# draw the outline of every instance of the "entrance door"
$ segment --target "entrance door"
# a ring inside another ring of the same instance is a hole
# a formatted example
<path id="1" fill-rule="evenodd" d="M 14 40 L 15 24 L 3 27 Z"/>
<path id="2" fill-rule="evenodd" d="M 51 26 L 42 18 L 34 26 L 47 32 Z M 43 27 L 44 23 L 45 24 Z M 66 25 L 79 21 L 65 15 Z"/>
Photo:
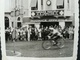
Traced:
<path id="1" fill-rule="evenodd" d="M 17 27 L 21 27 L 21 22 L 17 22 Z"/>
<path id="2" fill-rule="evenodd" d="M 65 22 L 65 26 L 68 27 L 73 23 L 71 22 Z"/>
<path id="3" fill-rule="evenodd" d="M 5 29 L 9 28 L 9 18 L 7 17 L 5 17 Z"/>
<path id="4" fill-rule="evenodd" d="M 43 25 L 43 27 L 49 26 L 48 27 L 52 25 L 52 26 L 57 25 L 58 27 L 59 23 L 60 22 L 40 22 L 42 23 L 39 25 Z"/>

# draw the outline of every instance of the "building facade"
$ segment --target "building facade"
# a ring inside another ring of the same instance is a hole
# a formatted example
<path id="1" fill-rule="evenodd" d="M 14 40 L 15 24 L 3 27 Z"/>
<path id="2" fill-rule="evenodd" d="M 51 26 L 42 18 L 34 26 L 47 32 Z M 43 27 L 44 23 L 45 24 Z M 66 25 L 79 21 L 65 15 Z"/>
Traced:
<path id="1" fill-rule="evenodd" d="M 23 20 L 24 26 L 25 24 L 28 28 L 29 24 L 35 25 L 38 29 L 40 26 L 40 25 L 47 26 L 54 25 L 56 25 L 54 24 L 59 25 L 63 28 L 66 26 L 70 26 L 72 23 L 74 26 L 74 18 L 75 14 L 74 9 L 75 7 L 74 0 L 29 0 L 28 3 L 29 1 L 28 7 L 28 11 L 29 13 L 27 18 L 27 14 L 25 17 L 25 14 Z M 29 16 L 30 19 L 28 19 Z M 24 21 L 25 19 L 25 23 Z"/>
<path id="2" fill-rule="evenodd" d="M 74 24 L 75 19 L 74 21 L 75 11 L 74 12 L 75 5 L 74 0 L 15 0 L 11 1 L 13 0 L 8 0 L 8 3 L 11 5 L 8 5 L 9 9 L 8 7 L 9 11 L 7 11 L 11 13 L 9 14 L 7 14 L 5 13 L 6 16 L 5 17 L 7 16 L 11 21 L 9 21 L 8 25 L 10 26 L 8 27 L 13 27 L 15 25 L 17 27 L 22 26 L 20 25 L 24 26 L 28 26 L 27 27 L 32 24 L 33 25 L 34 25 L 38 28 L 41 26 L 39 25 L 47 26 L 47 24 L 50 25 L 56 25 L 54 24 L 59 25 L 63 28 L 65 27 L 63 26 L 69 26 L 70 24 Z M 16 16 L 14 11 L 16 11 L 14 10 L 18 11 L 16 12 L 17 16 Z M 7 20 L 6 18 L 5 20 Z"/>
<path id="3" fill-rule="evenodd" d="M 5 19 L 5 29 L 9 28 L 10 26 L 10 28 L 21 27 L 22 25 L 22 16 L 23 18 L 22 9 L 23 8 L 22 1 L 24 0 L 6 0 L 8 1 L 5 0 L 5 13 L 4 11 L 5 15 L 4 17 Z"/>

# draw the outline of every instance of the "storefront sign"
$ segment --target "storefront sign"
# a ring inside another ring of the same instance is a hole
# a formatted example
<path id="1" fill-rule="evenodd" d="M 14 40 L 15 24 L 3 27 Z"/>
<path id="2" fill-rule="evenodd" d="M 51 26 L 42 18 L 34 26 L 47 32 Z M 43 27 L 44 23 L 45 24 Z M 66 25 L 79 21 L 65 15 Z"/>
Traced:
<path id="1" fill-rule="evenodd" d="M 39 17 L 43 16 L 41 17 L 46 16 L 63 16 L 64 14 L 64 10 L 50 10 L 48 11 L 32 11 L 31 14 L 32 17 L 38 17 L 41 16 Z"/>

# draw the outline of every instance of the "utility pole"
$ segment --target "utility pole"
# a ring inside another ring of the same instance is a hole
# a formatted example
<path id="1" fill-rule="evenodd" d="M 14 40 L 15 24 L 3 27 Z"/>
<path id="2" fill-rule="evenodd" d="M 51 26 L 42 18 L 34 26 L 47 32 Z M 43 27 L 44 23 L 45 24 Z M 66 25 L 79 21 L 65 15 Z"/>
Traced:
<path id="1" fill-rule="evenodd" d="M 17 18 L 20 14 L 23 20 L 23 0 L 21 0 L 21 2 L 19 2 L 20 0 L 15 0 L 14 4 L 15 3 L 15 7 L 13 11 L 11 11 L 11 16 L 14 18 L 14 29 L 13 29 L 14 31 L 13 31 L 13 35 L 14 35 L 13 43 L 14 42 L 14 53 L 15 53 L 16 27 L 17 27 Z M 20 7 L 16 5 L 20 3 L 21 4 Z M 22 7 L 20 8 L 20 7 Z M 18 8 L 19 8 L 19 9 Z"/>
<path id="2" fill-rule="evenodd" d="M 13 31 L 12 36 L 13 34 L 13 46 L 14 48 L 13 51 L 15 55 L 15 46 L 16 34 L 16 29 L 17 25 L 16 21 L 17 23 L 16 18 L 18 14 L 16 14 L 17 10 L 17 0 L 15 0 L 14 4 L 15 2 L 15 7 L 13 11 L 11 11 L 11 15 L 14 19 L 14 24 Z"/>
<path id="3" fill-rule="evenodd" d="M 16 7 L 17 3 L 17 0 L 15 0 L 15 4 L 14 13 L 15 20 L 14 21 L 14 28 L 16 28 L 16 15 L 17 5 Z"/>
<path id="4" fill-rule="evenodd" d="M 14 4 L 15 2 L 15 7 L 13 11 L 11 11 L 11 16 L 14 17 L 14 26 L 13 33 L 14 37 L 13 41 L 14 45 L 13 43 L 14 49 L 14 54 L 15 52 L 15 43 L 16 37 L 16 33 L 17 21 L 17 16 L 21 15 L 21 16 L 23 20 L 23 0 L 20 1 L 22 2 L 18 2 L 21 0 L 15 0 Z M 17 8 L 18 8 L 17 3 L 19 3 L 21 4 L 18 10 Z M 20 7 L 21 7 L 21 8 L 20 9 Z"/>
<path id="5" fill-rule="evenodd" d="M 13 43 L 15 44 L 13 44 L 14 48 L 14 54 L 15 52 L 15 46 L 16 34 L 16 25 L 17 27 L 16 22 L 16 11 L 17 5 L 16 7 L 17 3 L 17 0 L 15 0 L 15 4 L 14 13 L 15 20 L 14 21 L 14 31 L 13 32 L 15 36 L 14 37 Z"/>

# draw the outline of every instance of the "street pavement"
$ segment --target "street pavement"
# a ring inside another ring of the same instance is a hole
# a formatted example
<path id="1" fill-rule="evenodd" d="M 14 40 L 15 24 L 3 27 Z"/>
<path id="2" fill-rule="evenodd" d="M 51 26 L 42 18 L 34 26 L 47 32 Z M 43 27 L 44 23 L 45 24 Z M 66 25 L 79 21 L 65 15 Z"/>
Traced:
<path id="1" fill-rule="evenodd" d="M 68 40 L 68 38 L 65 42 L 65 47 L 61 49 L 60 49 L 56 47 L 51 48 L 53 49 L 48 50 L 44 50 L 42 47 L 42 42 L 44 41 L 28 41 L 30 42 L 26 41 L 18 41 L 14 43 L 12 42 L 7 42 L 6 45 L 6 50 L 12 51 L 16 50 L 14 51 L 17 51 L 21 53 L 21 57 L 52 57 L 50 58 L 55 57 L 71 57 L 73 54 L 73 41 L 75 40 Z M 11 56 L 8 52 L 7 55 L 7 56 Z"/>

